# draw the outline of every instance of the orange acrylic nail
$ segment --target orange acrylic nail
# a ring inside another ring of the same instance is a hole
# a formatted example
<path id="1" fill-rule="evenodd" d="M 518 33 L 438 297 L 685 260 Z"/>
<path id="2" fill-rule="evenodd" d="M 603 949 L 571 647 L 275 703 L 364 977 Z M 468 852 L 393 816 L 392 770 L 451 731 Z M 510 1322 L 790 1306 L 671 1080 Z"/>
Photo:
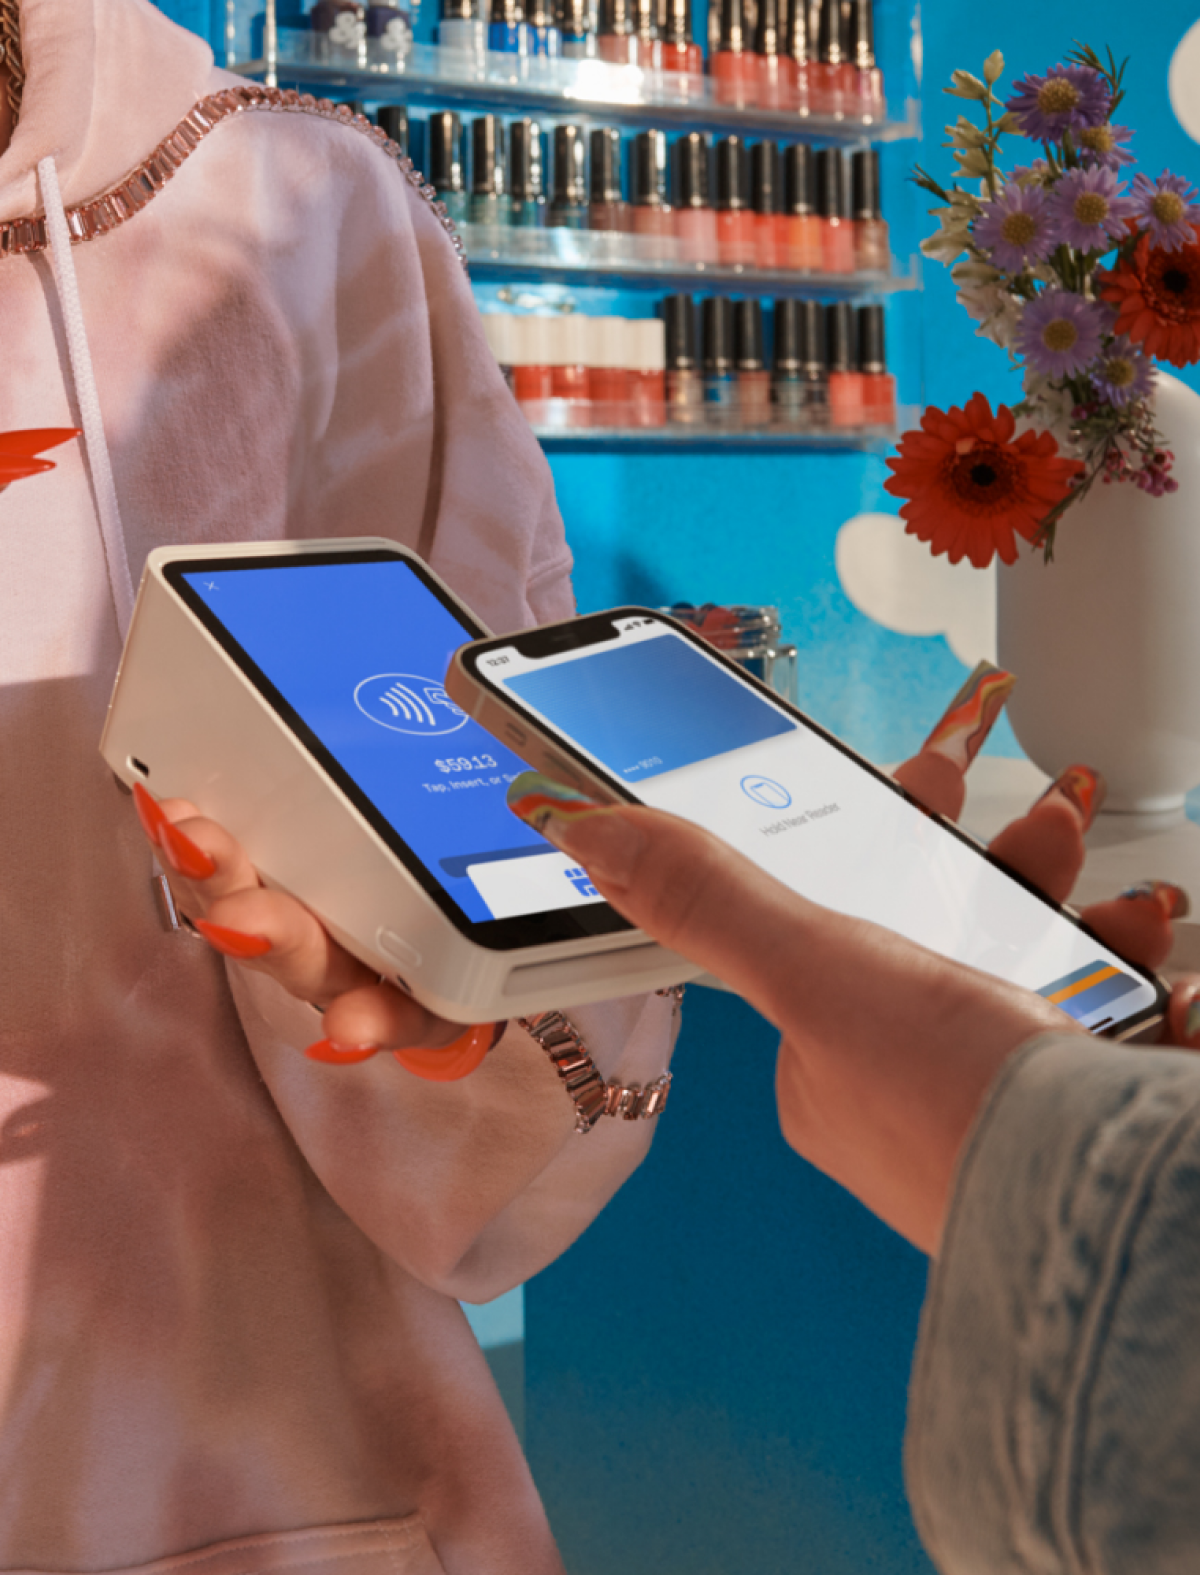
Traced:
<path id="1" fill-rule="evenodd" d="M 206 880 L 216 872 L 216 865 L 214 860 L 164 817 L 159 835 L 159 845 L 165 857 L 175 870 L 187 880 Z"/>
<path id="2" fill-rule="evenodd" d="M 358 1063 L 369 1059 L 379 1052 L 380 1046 L 341 1046 L 328 1039 L 323 1039 L 307 1047 L 304 1053 L 310 1059 L 328 1064 L 339 1065 L 348 1065 Z"/>
<path id="3" fill-rule="evenodd" d="M 1082 817 L 1085 831 L 1090 828 L 1105 801 L 1107 786 L 1102 775 L 1091 767 L 1083 765 L 1072 765 L 1063 770 L 1042 796 L 1043 799 L 1056 792 L 1068 800 Z"/>
<path id="4" fill-rule="evenodd" d="M 160 846 L 162 828 L 166 823 L 166 818 L 156 800 L 140 782 L 135 782 L 132 791 L 135 809 L 144 833 L 153 845 Z"/>
<path id="5" fill-rule="evenodd" d="M 479 1066 L 495 1042 L 497 1025 L 493 1022 L 474 1025 L 450 1045 L 439 1049 L 417 1047 L 393 1051 L 394 1058 L 409 1072 L 423 1079 L 433 1081 L 456 1081 L 470 1074 Z"/>
<path id="6" fill-rule="evenodd" d="M 979 751 L 999 716 L 1015 684 L 1014 676 L 986 661 L 981 661 L 971 673 L 921 748 L 946 756 L 965 772 Z"/>
<path id="7" fill-rule="evenodd" d="M 194 920 L 194 927 L 213 948 L 224 955 L 239 960 L 246 960 L 263 956 L 272 950 L 272 943 L 266 937 L 250 934 L 203 920 Z"/>

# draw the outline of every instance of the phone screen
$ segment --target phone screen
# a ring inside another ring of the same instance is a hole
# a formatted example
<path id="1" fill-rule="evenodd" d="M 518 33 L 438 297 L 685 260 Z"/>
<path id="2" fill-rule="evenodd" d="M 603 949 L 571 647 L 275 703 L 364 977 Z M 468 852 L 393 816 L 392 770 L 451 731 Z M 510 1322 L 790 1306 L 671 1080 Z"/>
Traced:
<path id="1" fill-rule="evenodd" d="M 491 932 L 475 937 L 490 945 L 520 945 L 627 927 L 598 896 L 582 870 L 507 811 L 507 785 L 527 766 L 451 702 L 441 682 L 453 651 L 478 633 L 408 558 L 361 549 L 357 552 L 177 562 L 166 569 L 168 579 L 447 911 Z M 530 932 L 520 918 L 580 909 L 579 921 Z"/>
<path id="2" fill-rule="evenodd" d="M 1108 1030 L 1162 1006 L 1156 983 L 1107 949 L 1084 928 L 980 853 L 970 841 L 937 821 L 826 734 L 754 686 L 704 646 L 655 617 L 613 615 L 594 643 L 538 656 L 515 644 L 490 647 L 477 658 L 477 672 L 642 801 L 705 826 L 803 896 L 832 909 L 883 925 L 937 952 L 1040 993 L 1089 1030 Z"/>

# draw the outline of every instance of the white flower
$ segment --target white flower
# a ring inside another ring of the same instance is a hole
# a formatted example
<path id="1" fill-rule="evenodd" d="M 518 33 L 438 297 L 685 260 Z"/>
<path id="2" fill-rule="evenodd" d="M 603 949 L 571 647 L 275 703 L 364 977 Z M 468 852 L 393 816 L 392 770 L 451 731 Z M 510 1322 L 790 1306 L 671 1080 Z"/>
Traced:
<path id="1" fill-rule="evenodd" d="M 1023 309 L 1023 301 L 1006 290 L 1001 282 L 964 283 L 957 293 L 957 301 L 978 324 L 975 334 L 989 339 L 1002 348 L 1008 349 L 1013 342 Z"/>
<path id="2" fill-rule="evenodd" d="M 952 263 L 969 247 L 971 239 L 970 231 L 966 229 L 947 227 L 936 232 L 922 241 L 920 247 L 923 255 L 947 263 Z"/>

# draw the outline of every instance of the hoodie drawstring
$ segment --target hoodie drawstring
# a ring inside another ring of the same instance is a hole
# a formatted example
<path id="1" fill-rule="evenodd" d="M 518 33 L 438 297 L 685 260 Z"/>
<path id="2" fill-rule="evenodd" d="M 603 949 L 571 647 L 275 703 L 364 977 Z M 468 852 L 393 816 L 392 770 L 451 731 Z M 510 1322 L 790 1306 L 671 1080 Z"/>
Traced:
<path id="1" fill-rule="evenodd" d="M 62 311 L 70 361 L 118 629 L 123 644 L 127 634 L 134 605 L 134 590 L 128 564 L 128 555 L 80 299 L 69 234 L 55 163 L 49 155 L 37 164 L 51 254 L 52 269 Z"/>

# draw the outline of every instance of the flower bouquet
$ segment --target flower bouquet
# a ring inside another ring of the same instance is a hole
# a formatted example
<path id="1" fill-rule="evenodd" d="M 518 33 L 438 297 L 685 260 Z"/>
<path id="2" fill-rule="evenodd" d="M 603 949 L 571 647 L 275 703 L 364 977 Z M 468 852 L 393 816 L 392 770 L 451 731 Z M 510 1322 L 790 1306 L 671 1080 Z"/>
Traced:
<path id="1" fill-rule="evenodd" d="M 1193 187 L 1166 171 L 1154 181 L 1138 173 L 1128 185 L 1131 129 L 1114 123 L 1125 65 L 1082 46 L 1050 71 L 1018 80 L 1006 103 L 994 91 L 1005 65 L 998 50 L 984 63 L 982 78 L 956 70 L 947 93 L 977 105 L 982 123 L 962 115 L 947 130 L 960 178 L 945 187 L 918 166 L 913 179 L 937 199 L 938 231 L 921 244 L 924 254 L 950 266 L 960 305 L 1023 371 L 1024 398 L 1010 410 L 977 393 L 961 408 L 925 411 L 920 428 L 902 435 L 885 489 L 902 498 L 907 530 L 956 563 L 1016 562 L 1018 535 L 1052 556 L 1056 530 L 1065 512 L 1097 483 L 1130 482 L 1153 496 L 1175 491 L 1172 455 L 1154 423 L 1154 357 L 1179 367 L 1200 360 L 1200 210 Z M 1004 172 L 997 161 L 1005 137 L 1040 145 L 1040 155 Z"/>

